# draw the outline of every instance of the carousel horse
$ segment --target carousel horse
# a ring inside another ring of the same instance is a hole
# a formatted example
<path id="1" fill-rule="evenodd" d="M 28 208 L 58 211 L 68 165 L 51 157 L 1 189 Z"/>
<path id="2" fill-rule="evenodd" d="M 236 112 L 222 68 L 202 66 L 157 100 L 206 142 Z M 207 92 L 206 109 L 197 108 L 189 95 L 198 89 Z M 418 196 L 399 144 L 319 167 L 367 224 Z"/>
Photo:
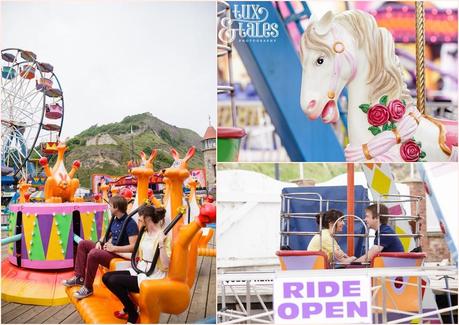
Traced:
<path id="1" fill-rule="evenodd" d="M 328 11 L 320 20 L 311 19 L 301 39 L 301 61 L 302 65 L 301 106 L 304 113 L 312 120 L 321 117 L 324 123 L 335 123 L 339 118 L 337 100 L 344 87 L 348 87 L 348 126 L 349 144 L 345 150 L 346 161 L 377 161 L 381 162 L 392 161 L 457 161 L 457 121 L 439 120 L 418 111 L 403 79 L 399 61 L 396 55 L 393 37 L 385 28 L 379 28 L 373 16 L 358 10 L 349 10 L 336 15 Z"/>

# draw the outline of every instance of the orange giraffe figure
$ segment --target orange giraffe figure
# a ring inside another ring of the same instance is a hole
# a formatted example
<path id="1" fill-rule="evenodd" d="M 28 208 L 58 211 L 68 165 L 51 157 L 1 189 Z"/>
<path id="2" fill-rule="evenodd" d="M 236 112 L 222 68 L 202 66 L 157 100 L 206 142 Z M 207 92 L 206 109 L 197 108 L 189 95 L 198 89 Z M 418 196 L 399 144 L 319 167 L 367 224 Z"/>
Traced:
<path id="1" fill-rule="evenodd" d="M 66 145 L 59 143 L 57 147 L 58 155 L 57 161 L 51 170 L 48 164 L 48 161 L 46 157 L 42 157 L 39 162 L 43 167 L 47 178 L 44 191 L 45 201 L 49 203 L 74 202 L 76 201 L 81 202 L 83 198 L 75 198 L 75 193 L 79 186 L 79 179 L 73 178 L 81 163 L 77 159 L 73 163 L 71 171 L 68 174 L 64 164 L 64 154 L 67 149 Z"/>
<path id="2" fill-rule="evenodd" d="M 142 151 L 140 155 L 142 162 L 140 166 L 131 168 L 131 174 L 137 177 L 137 183 L 136 200 L 137 206 L 143 205 L 148 198 L 152 202 L 155 207 L 159 207 L 162 206 L 161 202 L 154 197 L 154 195 L 148 197 L 148 189 L 150 178 L 154 173 L 153 166 L 152 162 L 153 162 L 157 154 L 157 150 L 155 148 L 151 153 L 150 157 L 147 160 L 145 153 Z"/>
<path id="3" fill-rule="evenodd" d="M 31 186 L 32 185 L 28 183 L 23 179 L 22 178 L 18 185 L 19 194 L 20 194 L 19 198 L 18 203 L 25 203 L 30 202 L 30 193 L 28 193 L 28 191 Z"/>
<path id="4" fill-rule="evenodd" d="M 99 188 L 100 191 L 102 196 L 102 202 L 105 203 L 109 203 L 108 191 L 110 187 L 109 185 L 104 183 L 105 184 L 101 184 Z"/>
<path id="5" fill-rule="evenodd" d="M 112 195 L 112 197 L 115 196 L 119 195 L 119 188 L 114 186 L 111 186 L 110 189 L 110 191 Z"/>
<path id="6" fill-rule="evenodd" d="M 188 195 L 188 199 L 190 208 L 190 219 L 195 217 L 200 214 L 199 213 L 200 206 L 199 206 L 196 194 L 196 190 L 197 186 L 199 183 L 196 178 L 192 177 L 190 177 L 190 179 L 188 183 L 187 182 L 187 187 L 190 191 Z"/>
<path id="7" fill-rule="evenodd" d="M 216 218 L 216 207 L 210 204 L 203 206 L 193 222 L 180 228 L 174 227 L 178 232 L 177 240 L 173 242 L 172 255 L 170 261 L 169 270 L 166 278 L 152 281 L 143 281 L 140 286 L 140 294 L 133 294 L 138 301 L 140 309 L 140 319 L 141 323 L 155 324 L 159 323 L 160 313 L 181 314 L 188 306 L 191 298 L 190 291 L 195 280 L 196 264 L 197 257 L 190 247 L 191 243 L 195 239 L 201 228 L 206 226 L 206 224 L 215 222 Z M 184 261 L 188 261 L 191 265 L 187 265 Z"/>
<path id="8" fill-rule="evenodd" d="M 199 183 L 197 179 L 191 176 L 189 182 L 188 180 L 187 186 L 190 190 L 188 195 L 189 209 L 190 220 L 199 215 L 200 209 L 196 194 L 196 188 Z M 212 228 L 202 228 L 202 235 L 199 240 L 198 247 L 198 255 L 203 256 L 216 256 L 216 252 L 215 249 L 207 248 L 209 241 L 212 239 L 214 232 Z"/>
<path id="9" fill-rule="evenodd" d="M 171 153 L 174 159 L 173 165 L 163 171 L 164 178 L 165 178 L 169 185 L 166 192 L 167 194 L 166 203 L 167 201 L 166 209 L 170 214 L 171 218 L 175 218 L 178 213 L 178 209 L 183 205 L 183 181 L 188 178 L 190 174 L 188 170 L 188 161 L 192 158 L 195 153 L 195 147 L 193 146 L 188 151 L 184 158 L 180 159 L 176 149 L 171 149 Z M 173 227 L 173 239 L 176 240 L 180 226 L 183 225 L 183 218 Z"/>

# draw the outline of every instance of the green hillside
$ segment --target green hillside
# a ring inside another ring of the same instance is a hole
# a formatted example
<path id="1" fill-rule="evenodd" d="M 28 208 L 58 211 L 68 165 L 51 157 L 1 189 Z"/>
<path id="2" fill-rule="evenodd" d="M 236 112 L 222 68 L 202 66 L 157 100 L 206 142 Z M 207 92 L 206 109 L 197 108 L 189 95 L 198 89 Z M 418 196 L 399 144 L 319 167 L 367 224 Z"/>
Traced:
<path id="1" fill-rule="evenodd" d="M 150 113 L 145 113 L 125 117 L 121 122 L 102 125 L 94 125 L 65 142 L 70 149 L 66 155 L 66 165 L 69 170 L 73 161 L 77 159 L 81 161 L 81 166 L 77 174 L 82 187 L 89 187 L 91 174 L 102 173 L 115 176 L 127 174 L 127 162 L 132 159 L 139 160 L 138 154 L 142 151 L 149 155 L 153 149 L 158 149 L 158 154 L 154 162 L 155 171 L 168 167 L 172 164 L 173 159 L 170 153 L 170 148 L 175 148 L 182 158 L 191 146 L 196 146 L 196 153 L 189 163 L 190 169 L 203 168 L 203 155 L 201 151 L 201 136 L 192 130 L 177 127 L 166 123 L 155 117 Z"/>

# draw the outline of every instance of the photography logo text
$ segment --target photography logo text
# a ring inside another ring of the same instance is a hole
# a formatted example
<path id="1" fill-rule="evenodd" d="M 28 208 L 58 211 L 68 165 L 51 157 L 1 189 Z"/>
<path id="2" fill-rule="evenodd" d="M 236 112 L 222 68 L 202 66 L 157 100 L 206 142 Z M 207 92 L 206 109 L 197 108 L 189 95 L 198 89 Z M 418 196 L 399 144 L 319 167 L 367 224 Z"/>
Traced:
<path id="1" fill-rule="evenodd" d="M 232 14 L 233 18 L 227 17 L 222 18 L 220 22 L 221 28 L 218 34 L 219 39 L 224 42 L 233 42 L 238 34 L 240 42 L 275 42 L 279 34 L 279 27 L 277 23 L 268 23 L 269 13 L 267 9 L 259 5 L 253 5 L 235 4 L 232 10 Z"/>

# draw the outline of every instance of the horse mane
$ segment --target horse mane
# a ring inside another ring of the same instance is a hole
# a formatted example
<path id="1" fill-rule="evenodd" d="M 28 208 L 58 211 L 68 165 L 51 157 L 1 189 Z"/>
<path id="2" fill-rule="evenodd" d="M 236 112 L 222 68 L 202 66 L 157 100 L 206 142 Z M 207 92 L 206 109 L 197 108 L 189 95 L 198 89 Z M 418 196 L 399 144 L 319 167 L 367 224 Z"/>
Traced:
<path id="1" fill-rule="evenodd" d="M 367 79 L 367 83 L 370 88 L 370 98 L 371 102 L 376 102 L 384 95 L 388 95 L 390 99 L 395 98 L 406 100 L 407 105 L 412 105 L 413 101 L 408 90 L 403 78 L 399 60 L 395 53 L 395 45 L 391 34 L 387 29 L 378 27 L 375 18 L 369 14 L 359 10 L 349 10 L 340 13 L 335 16 L 333 22 L 340 25 L 348 31 L 355 38 L 357 48 L 364 50 L 368 59 L 369 71 Z M 311 21 L 302 37 L 301 46 L 303 52 L 305 47 L 324 52 L 329 55 L 335 55 L 329 45 L 323 40 L 323 36 L 318 35 L 313 27 L 317 22 Z"/>

